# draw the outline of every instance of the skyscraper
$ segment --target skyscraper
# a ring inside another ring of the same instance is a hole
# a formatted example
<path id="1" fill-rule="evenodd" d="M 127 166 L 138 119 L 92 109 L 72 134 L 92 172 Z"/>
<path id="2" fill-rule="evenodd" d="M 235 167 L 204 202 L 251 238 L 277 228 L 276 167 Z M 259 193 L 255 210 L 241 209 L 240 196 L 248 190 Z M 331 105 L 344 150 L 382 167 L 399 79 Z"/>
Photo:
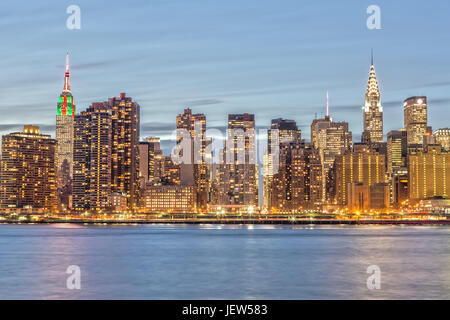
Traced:
<path id="1" fill-rule="evenodd" d="M 2 137 L 1 179 L 0 186 L 0 207 L 3 209 L 10 209 L 17 213 L 17 209 L 28 209 L 34 211 L 55 212 L 57 207 L 56 164 L 55 154 L 56 152 L 56 141 L 48 135 L 40 134 L 39 127 L 33 126 L 25 126 L 23 132 L 18 132 L 9 134 Z"/>
<path id="2" fill-rule="evenodd" d="M 393 130 L 388 133 L 387 138 L 387 171 L 389 175 L 392 175 L 393 173 L 401 168 L 406 168 L 407 154 L 408 151 L 407 146 L 407 134 L 406 130 Z"/>
<path id="3" fill-rule="evenodd" d="M 434 138 L 438 144 L 440 144 L 443 149 L 448 152 L 450 152 L 450 128 L 443 128 L 436 130 L 433 134 Z"/>
<path id="4" fill-rule="evenodd" d="M 179 114 L 176 119 L 177 131 L 177 143 L 181 143 L 183 139 L 190 139 L 190 158 L 189 163 L 182 163 L 181 166 L 182 183 L 188 185 L 193 183 L 197 191 L 197 208 L 202 211 L 206 211 L 209 191 L 210 181 L 209 175 L 210 171 L 207 161 L 206 148 L 207 144 L 206 131 L 206 116 L 203 114 L 193 114 L 190 108 L 185 109 L 183 114 Z M 183 131 L 190 135 L 187 137 L 183 137 Z"/>
<path id="5" fill-rule="evenodd" d="M 301 130 L 299 130 L 295 121 L 280 118 L 278 119 L 273 119 L 271 123 L 271 128 L 268 132 L 268 139 L 267 152 L 264 156 L 263 165 L 263 193 L 264 207 L 270 210 L 272 206 L 271 202 L 272 198 L 271 194 L 273 177 L 277 172 L 279 168 L 281 151 L 281 146 L 296 141 L 301 141 Z"/>
<path id="6" fill-rule="evenodd" d="M 124 194 L 128 200 L 128 206 L 130 210 L 137 205 L 139 190 L 139 135 L 140 107 L 138 103 L 134 102 L 131 97 L 127 97 L 125 93 L 121 93 L 119 97 L 110 98 L 107 103 L 108 107 L 111 109 L 112 119 L 112 144 L 111 155 L 112 159 L 111 174 L 111 184 L 112 192 Z"/>
<path id="7" fill-rule="evenodd" d="M 377 153 L 364 144 L 354 145 L 354 151 L 348 151 L 344 154 L 336 157 L 334 166 L 332 171 L 334 176 L 334 193 L 336 204 L 343 205 L 347 204 L 349 193 L 349 184 L 361 184 L 367 186 L 371 186 L 375 184 L 385 183 L 386 179 L 385 172 L 385 156 Z"/>
<path id="8" fill-rule="evenodd" d="M 413 155 L 409 155 L 408 168 L 409 179 L 408 180 L 409 199 L 414 202 L 419 200 L 423 200 L 435 197 L 443 197 L 447 198 L 450 194 L 450 154 L 441 151 L 441 145 L 428 145 L 425 151 Z"/>
<path id="9" fill-rule="evenodd" d="M 112 118 L 111 111 L 105 103 L 92 103 L 88 109 L 75 117 L 74 150 L 74 168 L 72 204 L 73 210 L 81 212 L 88 211 L 97 212 L 106 210 L 110 207 L 111 185 L 111 156 Z"/>
<path id="10" fill-rule="evenodd" d="M 223 153 L 222 163 L 219 167 L 218 185 L 216 189 L 216 194 L 217 204 L 231 211 L 251 212 L 258 207 L 258 168 L 256 158 L 256 140 L 254 115 L 245 113 L 243 114 L 230 114 L 228 117 L 228 124 L 227 139 Z"/>
<path id="11" fill-rule="evenodd" d="M 311 139 L 314 148 L 318 150 L 322 166 L 322 202 L 324 203 L 331 200 L 328 194 L 327 185 L 330 185 L 329 174 L 335 160 L 336 156 L 341 155 L 351 148 L 352 142 L 352 134 L 349 130 L 349 126 L 347 122 L 334 122 L 329 115 L 329 110 L 328 93 L 327 95 L 327 113 L 324 119 L 315 119 L 311 126 Z"/>
<path id="12" fill-rule="evenodd" d="M 366 144 L 383 142 L 383 108 L 381 104 L 381 97 L 375 71 L 373 60 L 373 54 L 372 59 L 368 83 L 365 98 L 365 103 L 363 107 L 363 112 L 364 130 L 362 136 L 362 142 Z"/>
<path id="13" fill-rule="evenodd" d="M 280 149 L 279 162 L 279 168 L 274 174 L 270 185 L 271 189 L 270 195 L 271 199 L 270 203 L 271 207 L 271 212 L 292 213 L 300 212 L 305 209 L 317 209 L 322 200 L 322 169 L 321 162 L 318 151 L 312 147 L 312 145 L 299 140 L 281 143 Z"/>
<path id="14" fill-rule="evenodd" d="M 69 206 L 68 197 L 64 197 L 63 193 L 70 192 L 70 186 L 73 173 L 73 134 L 75 110 L 74 100 L 72 95 L 69 80 L 70 75 L 69 64 L 69 55 L 67 54 L 66 59 L 66 63 L 64 87 L 57 104 L 56 127 L 57 155 L 57 184 L 60 191 L 60 195 L 61 199 L 67 199 L 60 202 L 65 207 Z"/>
<path id="15" fill-rule="evenodd" d="M 423 141 L 424 137 L 427 133 L 428 128 L 427 121 L 427 97 L 422 96 L 420 97 L 410 97 L 404 101 L 404 126 L 407 132 L 408 145 L 423 145 Z"/>

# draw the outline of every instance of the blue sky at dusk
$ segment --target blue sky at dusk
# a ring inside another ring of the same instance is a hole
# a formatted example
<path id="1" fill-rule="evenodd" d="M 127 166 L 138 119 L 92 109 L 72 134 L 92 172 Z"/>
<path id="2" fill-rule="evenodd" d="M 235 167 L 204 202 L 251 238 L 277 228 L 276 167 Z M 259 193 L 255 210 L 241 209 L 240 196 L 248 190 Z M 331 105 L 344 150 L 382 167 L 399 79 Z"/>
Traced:
<path id="1" fill-rule="evenodd" d="M 66 1 L 58 0 L 34 2 L 17 0 L 0 2 L 0 36 L 3 44 L 0 53 L 0 134 L 17 130 L 24 124 L 37 124 L 54 136 L 56 104 L 63 85 L 65 55 L 68 50 L 71 56 L 71 85 L 78 112 L 84 110 L 94 101 L 103 101 L 124 91 L 141 105 L 141 136 L 168 136 L 175 126 L 175 117 L 188 105 L 196 113 L 206 113 L 209 127 L 224 128 L 228 113 L 255 113 L 258 127 L 268 127 L 271 119 L 281 117 L 296 120 L 308 141 L 310 121 L 324 113 L 326 91 L 329 90 L 331 114 L 335 121 L 349 121 L 355 140 L 359 140 L 362 129 L 362 107 L 369 72 L 371 48 L 375 53 L 375 65 L 384 107 L 385 132 L 403 127 L 402 101 L 412 95 L 427 95 L 429 100 L 429 123 L 435 129 L 449 126 L 450 88 L 450 3 L 445 1 L 266 1 L 167 0 L 117 1 Z M 81 8 L 81 30 L 66 29 L 66 8 L 73 3 Z M 381 30 L 368 30 L 366 26 L 366 8 L 373 4 L 381 7 Z"/>

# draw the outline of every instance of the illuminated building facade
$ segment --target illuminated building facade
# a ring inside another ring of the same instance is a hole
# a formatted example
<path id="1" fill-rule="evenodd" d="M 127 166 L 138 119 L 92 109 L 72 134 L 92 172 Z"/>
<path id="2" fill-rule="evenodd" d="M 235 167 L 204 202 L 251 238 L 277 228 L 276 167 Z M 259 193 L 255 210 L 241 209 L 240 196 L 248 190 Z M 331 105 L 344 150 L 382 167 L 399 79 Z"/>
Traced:
<path id="1" fill-rule="evenodd" d="M 408 152 L 407 143 L 407 133 L 405 129 L 401 130 L 394 130 L 389 132 L 387 136 L 387 171 L 389 175 L 391 175 L 398 170 L 402 168 L 406 167 L 407 156 Z"/>
<path id="2" fill-rule="evenodd" d="M 389 209 L 390 204 L 389 189 L 389 185 L 386 183 L 379 183 L 371 185 L 370 186 L 362 183 L 350 183 L 348 186 L 348 196 L 347 207 L 350 212 L 363 212 L 373 210 L 380 211 L 384 211 Z"/>
<path id="3" fill-rule="evenodd" d="M 33 211 L 56 212 L 57 206 L 56 156 L 57 142 L 48 135 L 40 134 L 38 126 L 25 126 L 23 132 L 17 132 L 2 136 L 1 180 L 0 185 L 0 207 L 3 209 L 9 209 L 13 210 L 28 209 Z"/>
<path id="4" fill-rule="evenodd" d="M 155 157 L 160 154 L 162 154 L 160 147 L 160 138 L 154 137 L 150 137 L 139 143 L 139 175 L 142 183 L 141 187 L 145 187 L 149 182 L 153 182 L 155 179 Z"/>
<path id="5" fill-rule="evenodd" d="M 255 125 L 254 114 L 230 114 L 228 117 L 228 123 L 227 140 L 222 155 L 222 163 L 219 168 L 215 197 L 215 204 L 223 206 L 227 206 L 233 211 L 250 211 L 254 208 L 258 207 L 258 168 L 256 158 L 256 146 Z"/>
<path id="6" fill-rule="evenodd" d="M 151 182 L 152 185 L 181 185 L 181 174 L 180 165 L 173 162 L 171 156 L 163 156 L 162 152 L 158 152 L 155 156 L 154 161 L 154 176 Z"/>
<path id="7" fill-rule="evenodd" d="M 341 155 L 351 148 L 352 142 L 352 134 L 349 130 L 349 126 L 347 122 L 333 122 L 331 118 L 327 115 L 324 119 L 315 119 L 311 129 L 313 142 L 313 146 L 318 150 L 322 166 L 322 203 L 330 202 L 331 200 L 327 186 L 330 185 L 330 170 L 333 166 L 336 156 Z"/>
<path id="8" fill-rule="evenodd" d="M 391 184 L 392 184 L 391 188 L 392 192 L 391 197 L 391 202 L 396 208 L 400 208 L 405 205 L 409 198 L 408 189 L 408 172 L 406 167 L 397 170 L 391 178 Z"/>
<path id="9" fill-rule="evenodd" d="M 433 134 L 434 138 L 436 142 L 436 143 L 440 144 L 444 151 L 450 152 L 450 128 L 444 128 L 436 130 Z"/>
<path id="10" fill-rule="evenodd" d="M 181 143 L 183 139 L 187 139 L 190 144 L 190 156 L 189 163 L 184 163 L 180 164 L 181 174 L 181 183 L 185 185 L 194 185 L 197 191 L 198 210 L 206 211 L 210 188 L 210 156 L 206 152 L 207 143 L 206 130 L 206 116 L 203 114 L 193 114 L 190 108 L 185 109 L 183 114 L 179 114 L 176 119 L 177 133 L 177 143 Z M 189 136 L 184 137 L 183 132 L 188 133 Z"/>
<path id="11" fill-rule="evenodd" d="M 281 143 L 280 148 L 280 158 L 279 169 L 274 173 L 272 181 L 270 194 L 271 198 L 271 212 L 276 213 L 296 213 L 306 209 L 317 209 L 321 203 L 322 197 L 322 166 L 318 151 L 313 148 L 311 144 L 307 144 L 303 141 L 297 141 Z"/>
<path id="12" fill-rule="evenodd" d="M 112 144 L 111 156 L 112 160 L 111 171 L 111 184 L 112 192 L 124 194 L 127 196 L 129 209 L 134 208 L 137 204 L 139 192 L 139 136 L 140 106 L 124 93 L 121 93 L 119 97 L 110 98 L 107 103 L 108 107 L 111 109 L 112 117 Z"/>
<path id="13" fill-rule="evenodd" d="M 449 196 L 450 176 L 450 154 L 441 151 L 441 145 L 428 145 L 425 151 L 417 153 L 413 155 L 409 155 L 408 165 L 409 183 L 409 200 L 414 201 L 423 200 L 436 197 L 442 197 L 446 198 Z"/>
<path id="14" fill-rule="evenodd" d="M 57 153 L 57 185 L 59 189 L 59 195 L 61 204 L 64 208 L 68 208 L 70 204 L 71 182 L 73 174 L 73 138 L 74 122 L 75 108 L 74 99 L 72 95 L 69 80 L 70 76 L 69 63 L 69 55 L 66 55 L 66 61 L 65 78 L 63 90 L 59 98 L 57 105 L 56 126 Z"/>
<path id="15" fill-rule="evenodd" d="M 72 207 L 74 211 L 82 212 L 87 211 L 98 212 L 107 210 L 110 206 L 111 186 L 111 153 L 112 147 L 111 143 L 112 137 L 112 116 L 111 111 L 106 103 L 93 103 L 86 111 L 75 116 L 74 153 L 74 169 L 73 184 Z"/>
<path id="16" fill-rule="evenodd" d="M 365 98 L 365 103 L 363 107 L 363 114 L 364 130 L 362 136 L 362 142 L 368 144 L 380 142 L 383 142 L 383 108 L 381 104 L 381 97 L 373 63 L 373 57 L 372 60 L 367 88 Z"/>
<path id="17" fill-rule="evenodd" d="M 408 145 L 423 145 L 424 137 L 427 133 L 428 129 L 427 122 L 427 97 L 422 96 L 420 97 L 413 97 L 409 98 L 404 101 L 404 126 L 407 132 Z"/>
<path id="18" fill-rule="evenodd" d="M 272 120 L 271 124 L 271 128 L 268 132 L 268 139 L 267 152 L 264 156 L 263 161 L 263 193 L 264 207 L 270 210 L 272 206 L 271 202 L 272 196 L 271 196 L 273 176 L 278 172 L 282 144 L 286 145 L 292 142 L 301 141 L 301 130 L 299 130 L 295 121 L 280 118 Z"/>
<path id="19" fill-rule="evenodd" d="M 147 213 L 193 213 L 197 212 L 196 203 L 197 203 L 195 186 L 169 185 L 161 185 L 157 186 L 150 186 L 146 189 L 144 197 L 145 209 Z"/>
<path id="20" fill-rule="evenodd" d="M 353 151 L 348 151 L 344 154 L 336 157 L 333 170 L 334 197 L 337 205 L 347 205 L 348 193 L 349 184 L 354 183 L 358 183 L 369 186 L 386 182 L 385 156 L 378 153 L 372 150 L 366 144 L 361 144 L 359 145 L 355 145 Z"/>

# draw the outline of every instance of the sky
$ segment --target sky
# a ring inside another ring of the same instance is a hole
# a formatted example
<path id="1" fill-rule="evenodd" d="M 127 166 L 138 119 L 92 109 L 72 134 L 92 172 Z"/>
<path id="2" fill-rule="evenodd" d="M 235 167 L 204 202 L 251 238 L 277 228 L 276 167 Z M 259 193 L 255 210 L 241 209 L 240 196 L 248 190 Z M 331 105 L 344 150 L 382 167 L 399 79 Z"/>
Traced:
<path id="1" fill-rule="evenodd" d="M 175 127 L 176 115 L 191 106 L 194 113 L 205 113 L 208 128 L 226 128 L 228 113 L 255 113 L 257 127 L 269 127 L 271 119 L 281 117 L 296 120 L 306 139 L 310 138 L 310 125 L 313 119 L 324 115 L 327 89 L 330 97 L 330 112 L 334 121 L 348 121 L 355 141 L 359 141 L 362 130 L 362 108 L 370 67 L 370 53 L 372 49 L 384 108 L 384 133 L 403 127 L 403 100 L 411 96 L 428 95 L 429 124 L 435 129 L 449 127 L 450 105 L 450 3 L 446 1 L 413 1 L 349 0 L 343 1 L 269 0 L 142 0 L 114 1 L 62 0 L 30 1 L 17 0 L 0 2 L 0 35 L 2 42 L 0 53 L 0 134 L 18 131 L 25 124 L 41 125 L 41 131 L 54 135 L 57 100 L 63 88 L 65 55 L 70 51 L 71 69 L 71 86 L 78 112 L 85 110 L 92 102 L 102 101 L 125 92 L 141 105 L 141 137 L 156 136 L 168 139 Z M 365 11 L 369 5 L 378 5 L 381 10 L 381 30 L 368 30 L 366 23 L 370 15 Z M 79 5 L 81 15 L 81 29 L 69 30 L 65 23 L 70 15 L 65 11 L 69 5 Z"/>

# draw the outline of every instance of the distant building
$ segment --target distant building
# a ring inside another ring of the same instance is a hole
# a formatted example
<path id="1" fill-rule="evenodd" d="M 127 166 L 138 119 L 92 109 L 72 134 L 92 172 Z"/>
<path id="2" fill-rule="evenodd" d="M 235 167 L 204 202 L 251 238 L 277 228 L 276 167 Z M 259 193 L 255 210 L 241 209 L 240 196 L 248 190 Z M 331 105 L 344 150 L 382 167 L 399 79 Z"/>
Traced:
<path id="1" fill-rule="evenodd" d="M 264 207 L 270 210 L 272 206 L 271 202 L 272 196 L 271 196 L 273 176 L 278 172 L 280 160 L 281 150 L 282 149 L 281 145 L 287 145 L 294 142 L 301 142 L 301 130 L 299 130 L 295 121 L 280 118 L 272 120 L 271 124 L 271 128 L 268 132 L 268 137 L 267 152 L 264 156 L 263 161 L 263 200 Z"/>
<path id="2" fill-rule="evenodd" d="M 436 143 L 440 144 L 443 149 L 447 152 L 450 152 L 450 128 L 444 128 L 436 130 L 433 134 L 434 138 L 436 142 Z"/>
<path id="3" fill-rule="evenodd" d="M 395 171 L 391 179 L 391 202 L 396 208 L 400 208 L 405 205 L 409 197 L 408 190 L 408 172 L 406 166 L 405 168 L 401 168 Z"/>
<path id="4" fill-rule="evenodd" d="M 198 193 L 197 196 L 198 205 L 199 210 L 206 211 L 207 207 L 208 198 L 210 190 L 210 163 L 207 162 L 210 160 L 210 155 L 207 155 L 207 149 L 206 149 L 208 140 L 206 136 L 206 116 L 203 114 L 193 114 L 190 108 L 185 109 L 183 114 L 179 114 L 176 119 L 177 129 L 177 144 L 186 143 L 185 138 L 190 142 L 190 146 L 186 151 L 190 152 L 189 159 L 188 161 L 180 164 L 181 182 L 184 185 L 194 185 Z M 183 133 L 187 133 L 189 136 L 183 136 Z"/>
<path id="5" fill-rule="evenodd" d="M 322 167 L 319 154 L 310 144 L 297 140 L 297 141 L 282 143 L 280 146 L 280 158 L 279 169 L 274 173 L 271 187 L 271 206 L 270 211 L 274 213 L 278 212 L 283 213 L 296 213 L 308 209 L 318 209 L 322 199 Z"/>
<path id="6" fill-rule="evenodd" d="M 378 211 L 384 211 L 388 209 L 390 204 L 389 193 L 389 185 L 385 183 L 379 183 L 371 185 L 360 183 L 351 183 L 347 186 L 349 187 L 348 194 L 347 206 L 350 212 L 361 212 L 373 210 Z"/>
<path id="7" fill-rule="evenodd" d="M 440 145 L 429 145 L 424 152 L 419 152 L 409 156 L 408 166 L 409 182 L 409 199 L 414 202 L 437 197 L 442 197 L 446 198 L 449 196 L 450 186 L 450 153 L 442 152 Z"/>
<path id="8" fill-rule="evenodd" d="M 123 194 L 119 193 L 112 193 L 110 197 L 110 208 L 109 210 L 113 212 L 126 212 L 128 209 L 127 200 L 127 196 Z"/>
<path id="9" fill-rule="evenodd" d="M 330 170 L 334 163 L 336 156 L 342 155 L 352 147 L 352 134 L 349 130 L 349 126 L 347 122 L 334 122 L 328 114 L 324 119 L 315 119 L 312 124 L 311 129 L 311 137 L 313 146 L 318 150 L 322 166 L 322 202 L 325 203 L 330 201 L 330 191 L 326 188 L 330 183 Z"/>
<path id="10" fill-rule="evenodd" d="M 2 136 L 1 178 L 0 187 L 0 206 L 2 210 L 9 209 L 15 211 L 29 209 L 30 211 L 49 212 L 56 212 L 57 208 L 56 153 L 57 142 L 48 135 L 40 134 L 38 126 L 25 126 L 23 132 L 17 132 Z"/>
<path id="11" fill-rule="evenodd" d="M 159 184 L 168 185 L 181 185 L 181 178 L 180 165 L 173 162 L 171 156 L 165 156 L 160 152 L 155 155 L 154 162 L 154 176 L 150 183 L 152 185 L 161 185 Z"/>
<path id="12" fill-rule="evenodd" d="M 160 148 L 160 138 L 154 137 L 150 137 L 139 143 L 139 174 L 141 181 L 141 187 L 144 188 L 149 183 L 153 183 L 155 180 L 155 160 L 158 155 L 162 155 L 162 152 Z"/>
<path id="13" fill-rule="evenodd" d="M 222 163 L 218 166 L 216 184 L 213 197 L 215 205 L 230 208 L 231 211 L 244 211 L 250 208 L 256 208 L 259 206 L 258 199 L 258 168 L 256 156 L 256 138 L 254 114 L 230 114 L 228 117 L 228 134 L 224 149 L 221 157 Z"/>
<path id="14" fill-rule="evenodd" d="M 125 194 L 128 199 L 128 205 L 129 209 L 133 209 L 137 205 L 139 192 L 139 139 L 140 108 L 139 104 L 133 101 L 131 97 L 127 97 L 125 93 L 121 93 L 119 97 L 110 98 L 107 103 L 108 107 L 111 109 L 112 119 L 112 142 L 111 157 L 112 161 L 111 166 L 111 186 L 112 192 Z"/>
<path id="15" fill-rule="evenodd" d="M 112 114 L 110 108 L 104 103 L 101 102 L 97 103 L 92 103 L 90 107 L 85 111 L 75 116 L 74 149 L 74 167 L 72 209 L 77 212 L 82 212 L 89 211 L 96 212 L 108 210 L 110 206 L 111 186 L 111 172 L 112 158 L 111 154 L 112 146 Z"/>
<path id="16" fill-rule="evenodd" d="M 146 190 L 144 196 L 145 210 L 149 213 L 196 213 L 197 211 L 196 205 L 197 201 L 196 197 L 197 193 L 194 186 L 170 185 L 162 185 L 158 186 L 149 186 Z"/>
<path id="17" fill-rule="evenodd" d="M 56 127 L 57 155 L 57 185 L 59 189 L 59 195 L 62 208 L 67 209 L 70 207 L 71 182 L 73 174 L 73 136 L 74 124 L 75 108 L 74 99 L 72 95 L 69 80 L 70 75 L 69 66 L 69 54 L 66 57 L 66 63 L 64 87 L 57 104 Z"/>
<path id="18" fill-rule="evenodd" d="M 334 164 L 333 173 L 334 194 L 336 203 L 340 205 L 347 205 L 348 193 L 349 184 L 358 183 L 369 186 L 386 182 L 385 167 L 385 157 L 374 151 L 364 144 L 355 144 L 353 151 L 347 151 L 345 154 L 337 156 Z"/>
<path id="19" fill-rule="evenodd" d="M 407 145 L 407 134 L 406 130 L 393 130 L 388 133 L 387 138 L 387 170 L 388 174 L 392 175 L 396 171 L 403 167 L 406 167 L 407 156 L 408 152 Z"/>
<path id="20" fill-rule="evenodd" d="M 139 142 L 139 180 L 140 190 L 146 189 L 145 188 L 149 180 L 149 145 L 144 142 Z"/>
<path id="21" fill-rule="evenodd" d="M 380 142 L 383 142 L 383 108 L 381 104 L 381 98 L 372 57 L 369 79 L 366 93 L 365 98 L 365 103 L 363 108 L 363 112 L 364 130 L 362 136 L 362 142 L 368 144 Z"/>
<path id="22" fill-rule="evenodd" d="M 427 120 L 427 97 L 422 96 L 420 97 L 413 97 L 409 98 L 404 101 L 404 126 L 407 132 L 408 145 L 423 145 L 423 138 L 427 133 L 428 129 Z"/>

